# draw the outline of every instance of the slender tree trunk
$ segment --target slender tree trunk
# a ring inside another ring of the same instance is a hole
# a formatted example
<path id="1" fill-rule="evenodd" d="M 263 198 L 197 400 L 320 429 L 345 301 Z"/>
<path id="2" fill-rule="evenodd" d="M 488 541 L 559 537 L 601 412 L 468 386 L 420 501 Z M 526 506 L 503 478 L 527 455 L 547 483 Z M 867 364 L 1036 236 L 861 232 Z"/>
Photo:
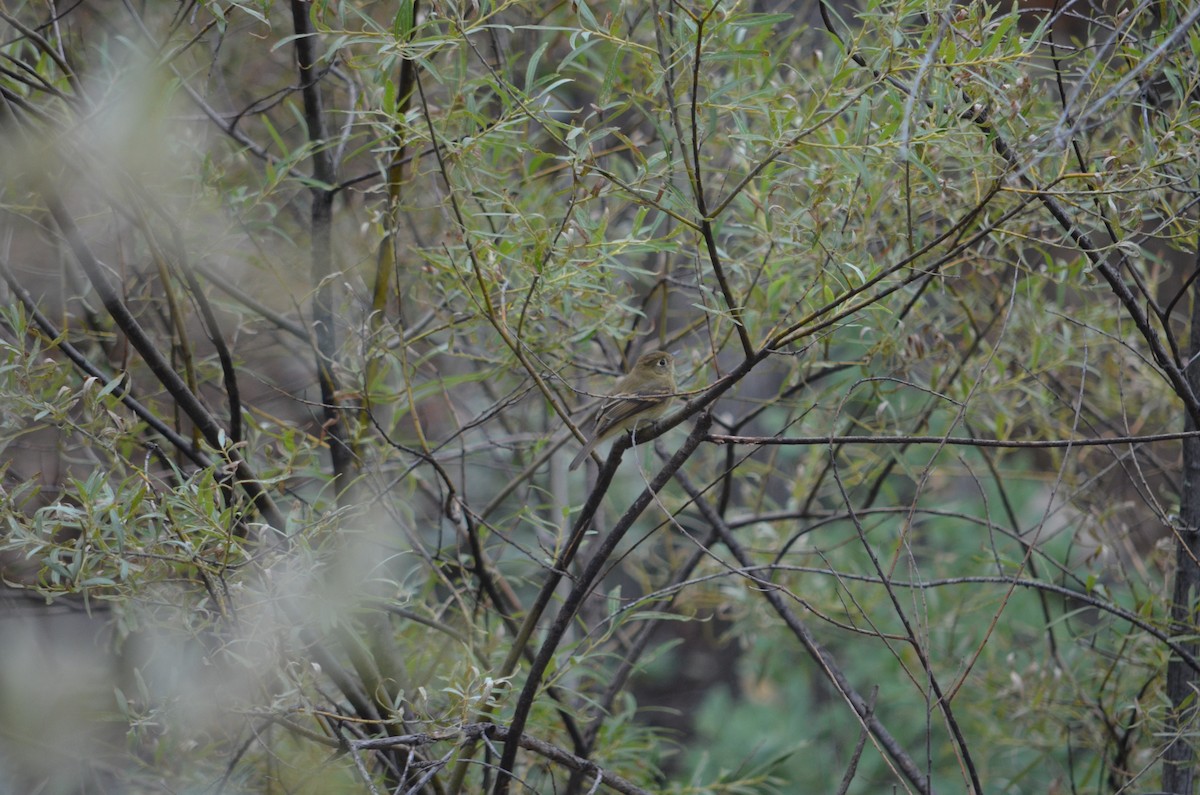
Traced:
<path id="1" fill-rule="evenodd" d="M 1176 564 L 1172 611 L 1172 629 L 1175 636 L 1192 636 L 1196 634 L 1195 598 L 1200 585 L 1200 459 L 1200 439 L 1188 438 L 1183 441 L 1183 467 L 1181 511 L 1176 548 Z M 1173 739 L 1165 751 L 1162 784 L 1164 791 L 1173 795 L 1194 795 L 1196 779 L 1196 750 L 1190 737 L 1196 732 L 1197 700 L 1197 674 L 1178 657 L 1173 657 L 1167 665 L 1167 693 L 1173 706 L 1170 729 Z M 1188 350 L 1190 364 L 1186 374 L 1194 392 L 1200 385 L 1200 362 L 1196 362 L 1200 349 L 1200 279 L 1192 283 L 1192 312 Z M 1188 642 L 1184 647 L 1194 655 L 1200 646 L 1197 642 Z M 1188 431 L 1198 430 L 1190 416 L 1185 423 Z M 1198 249 L 1195 267 L 1200 268 L 1200 249 Z"/>
<path id="2" fill-rule="evenodd" d="M 312 306 L 312 320 L 317 353 L 317 371 L 324 417 L 324 432 L 329 443 L 335 486 L 340 506 L 347 503 L 355 469 L 354 455 L 347 440 L 346 424 L 339 403 L 339 389 L 333 369 L 337 353 L 335 320 L 332 242 L 332 207 L 334 196 L 335 166 L 327 135 L 320 82 L 320 57 L 317 39 L 309 18 L 310 4 L 301 0 L 292 0 L 293 23 L 296 35 L 295 44 L 308 136 L 316 145 L 312 154 L 313 177 L 317 184 L 312 187 L 311 230 L 312 263 L 311 276 L 315 289 Z"/>

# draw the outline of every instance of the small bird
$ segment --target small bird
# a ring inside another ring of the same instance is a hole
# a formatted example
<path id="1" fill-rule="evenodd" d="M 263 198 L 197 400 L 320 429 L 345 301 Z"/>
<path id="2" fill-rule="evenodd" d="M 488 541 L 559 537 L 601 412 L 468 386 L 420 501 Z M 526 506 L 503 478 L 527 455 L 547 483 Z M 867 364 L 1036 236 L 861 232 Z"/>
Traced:
<path id="1" fill-rule="evenodd" d="M 664 350 L 641 355 L 630 371 L 617 382 L 614 389 L 606 398 L 596 418 L 592 434 L 584 446 L 569 465 L 569 470 L 575 470 L 598 444 L 611 436 L 634 429 L 639 425 L 651 423 L 664 415 L 672 403 L 676 389 L 673 356 Z"/>

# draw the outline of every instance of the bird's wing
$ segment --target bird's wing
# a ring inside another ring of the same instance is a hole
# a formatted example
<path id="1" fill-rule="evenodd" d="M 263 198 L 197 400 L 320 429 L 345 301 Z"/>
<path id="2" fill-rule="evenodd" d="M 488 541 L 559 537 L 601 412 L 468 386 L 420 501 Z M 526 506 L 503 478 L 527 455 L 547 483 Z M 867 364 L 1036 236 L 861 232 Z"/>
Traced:
<path id="1" fill-rule="evenodd" d="M 662 402 L 665 395 L 660 393 L 647 393 L 645 394 L 631 394 L 615 396 L 604 405 L 596 419 L 596 435 L 601 437 L 608 429 L 618 426 L 626 420 Z"/>

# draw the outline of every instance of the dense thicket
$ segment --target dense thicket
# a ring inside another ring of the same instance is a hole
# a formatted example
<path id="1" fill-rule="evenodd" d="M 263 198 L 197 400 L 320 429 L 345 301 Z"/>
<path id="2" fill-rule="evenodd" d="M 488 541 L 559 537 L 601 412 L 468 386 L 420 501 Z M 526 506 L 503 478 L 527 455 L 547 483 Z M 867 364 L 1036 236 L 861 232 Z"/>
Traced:
<path id="1" fill-rule="evenodd" d="M 0 575 L 0 789 L 34 792 L 1008 792 L 1195 792 L 1200 382 L 1197 372 L 1200 8 L 1181 2 L 1044 7 L 873 0 L 855 6 L 695 2 L 51 2 L 0 2 Z M 571 473 L 566 465 L 589 429 L 588 410 L 642 352 L 673 352 L 680 387 L 674 412 Z"/>

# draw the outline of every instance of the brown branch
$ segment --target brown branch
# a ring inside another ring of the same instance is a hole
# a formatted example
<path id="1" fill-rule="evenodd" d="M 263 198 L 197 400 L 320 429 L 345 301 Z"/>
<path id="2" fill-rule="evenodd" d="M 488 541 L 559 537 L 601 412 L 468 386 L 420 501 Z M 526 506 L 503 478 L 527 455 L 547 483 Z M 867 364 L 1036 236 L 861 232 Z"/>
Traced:
<path id="1" fill-rule="evenodd" d="M 1178 654 L 1189 668 L 1200 674 L 1200 660 L 1190 654 L 1183 643 L 1173 640 L 1170 633 L 1157 627 L 1149 620 L 1112 602 L 1097 598 L 1088 592 L 1086 584 L 1073 588 L 1047 581 L 998 575 L 974 575 L 913 581 L 894 579 L 817 567 L 777 563 L 741 566 L 706 575 L 668 586 L 646 595 L 642 599 L 659 598 L 670 590 L 729 576 L 748 577 L 765 586 L 776 588 L 781 587 L 765 578 L 775 572 L 815 574 L 844 580 L 918 591 L 957 586 L 979 584 L 1023 588 L 1055 595 L 1087 606 L 1125 621 L 1150 635 Z M 730 531 L 738 527 L 757 522 L 756 519 L 725 523 Z M 949 512 L 931 511 L 932 515 L 951 516 Z M 887 509 L 892 512 L 906 509 Z M 960 517 L 969 521 L 973 517 Z M 880 512 L 877 508 L 870 513 Z"/>
<path id="2" fill-rule="evenodd" d="M 872 736 L 899 768 L 901 773 L 922 793 L 931 793 L 930 783 L 918 766 L 872 711 L 871 706 L 854 688 L 830 654 L 818 643 L 811 632 L 785 602 L 778 587 L 764 580 L 760 592 L 813 659 L 821 670 L 851 707 L 862 724 L 868 728 Z M 724 521 L 706 501 L 684 473 L 678 472 L 676 478 L 710 525 L 718 534 L 743 569 L 749 569 L 751 565 L 750 556 Z"/>
<path id="3" fill-rule="evenodd" d="M 843 435 L 788 437 L 739 436 L 720 434 L 710 434 L 705 440 L 719 444 L 741 444 L 767 446 L 796 446 L 862 444 L 880 445 L 941 444 L 949 446 L 1025 449 L 1065 448 L 1137 444 L 1194 439 L 1200 436 L 1200 430 L 1168 433 L 1102 438 L 1086 438 L 1055 440 L 1010 440 L 937 436 L 915 436 L 904 435 L 870 436 Z"/>
<path id="4" fill-rule="evenodd" d="M 317 38 L 309 17 L 313 5 L 302 0 L 292 0 L 291 5 L 295 36 L 294 43 L 301 84 L 305 122 L 312 147 L 313 176 L 311 214 L 311 277 L 315 290 L 312 301 L 312 321 L 316 346 L 317 372 L 324 420 L 323 428 L 328 437 L 334 486 L 341 506 L 351 501 L 350 489 L 356 468 L 355 457 L 347 439 L 344 413 L 339 405 L 339 387 L 332 370 L 337 354 L 334 302 L 332 235 L 332 207 L 334 196 L 335 168 L 328 142 L 318 68 L 320 57 Z"/>
<path id="5" fill-rule="evenodd" d="M 593 584 L 618 544 L 635 521 L 656 498 L 657 494 L 671 479 L 699 445 L 712 423 L 712 415 L 704 412 L 682 446 L 647 485 L 603 539 L 596 542 L 595 549 L 559 610 L 540 648 L 515 705 L 509 729 L 519 735 L 523 730 L 545 673 L 562 639 Z M 504 795 L 508 792 L 516 759 L 517 744 L 507 743 L 500 764 L 500 771 L 494 790 L 494 795 Z M 607 471 L 610 480 L 629 441 L 624 437 L 616 441 L 601 474 Z M 577 524 L 577 531 L 590 525 L 591 518 L 588 514 L 586 524 Z"/>
<path id="6" fill-rule="evenodd" d="M 1190 414 L 1185 420 L 1185 427 L 1194 430 L 1183 443 L 1183 481 L 1181 485 L 1180 528 L 1176 531 L 1175 570 L 1171 607 L 1172 633 L 1187 639 L 1183 643 L 1187 655 L 1195 655 L 1200 649 L 1200 643 L 1196 642 L 1196 595 L 1200 588 L 1200 440 L 1193 435 L 1198 425 Z M 1196 764 L 1195 732 L 1197 672 L 1183 664 L 1184 652 L 1178 652 L 1178 656 L 1170 658 L 1167 667 L 1166 695 L 1173 705 L 1166 722 L 1173 735 L 1164 752 L 1163 788 L 1166 792 L 1191 794 L 1194 790 L 1197 775 Z M 1200 352 L 1200 287 L 1193 286 L 1188 352 L 1190 363 L 1186 375 L 1193 388 L 1200 392 L 1200 363 L 1195 359 Z M 1200 246 L 1195 254 L 1194 267 L 1200 271 Z"/>
<path id="7" fill-rule="evenodd" d="M 38 327 L 71 362 L 85 374 L 107 384 L 114 376 L 103 371 L 63 337 L 52 321 L 41 311 L 37 303 L 17 280 L 6 262 L 0 258 L 0 274 Z M 204 469 L 212 466 L 212 462 L 205 454 L 194 447 L 191 442 L 168 425 L 135 398 L 129 388 L 127 380 L 123 379 L 121 383 L 112 390 L 112 394 L 134 414 L 196 465 Z"/>
<path id="8" fill-rule="evenodd" d="M 490 723 L 468 723 L 446 732 L 410 734 L 384 738 L 354 741 L 349 744 L 356 750 L 373 750 L 400 746 L 417 747 L 459 738 L 470 744 L 486 739 L 499 741 L 526 749 L 577 772 L 596 776 L 606 786 L 625 795 L 651 795 L 650 791 L 644 790 L 620 776 L 605 770 L 594 762 L 572 754 L 557 746 L 522 733 L 515 732 L 512 728 Z"/>
<path id="9" fill-rule="evenodd" d="M 718 9 L 719 3 L 713 3 L 706 14 L 696 20 L 696 36 L 693 60 L 690 106 L 691 120 L 692 164 L 689 170 L 698 214 L 700 218 L 700 231 L 705 244 L 711 266 L 727 306 L 746 359 L 754 358 L 755 349 L 744 323 L 740 303 L 734 295 L 723 265 L 707 205 L 701 162 L 701 152 L 698 113 L 699 95 L 699 75 L 702 58 L 702 49 L 705 21 Z"/>

